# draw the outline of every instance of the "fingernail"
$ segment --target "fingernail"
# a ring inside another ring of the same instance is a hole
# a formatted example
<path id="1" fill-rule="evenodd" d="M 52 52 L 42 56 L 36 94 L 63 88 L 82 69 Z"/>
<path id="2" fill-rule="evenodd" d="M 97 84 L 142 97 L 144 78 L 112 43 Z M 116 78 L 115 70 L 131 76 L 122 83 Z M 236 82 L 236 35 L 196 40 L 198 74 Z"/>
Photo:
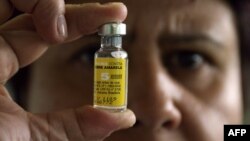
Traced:
<path id="1" fill-rule="evenodd" d="M 64 15 L 60 15 L 57 20 L 57 28 L 59 36 L 64 37 L 62 38 L 66 38 L 68 35 L 67 28 L 66 19 L 65 21 L 65 16 Z"/>

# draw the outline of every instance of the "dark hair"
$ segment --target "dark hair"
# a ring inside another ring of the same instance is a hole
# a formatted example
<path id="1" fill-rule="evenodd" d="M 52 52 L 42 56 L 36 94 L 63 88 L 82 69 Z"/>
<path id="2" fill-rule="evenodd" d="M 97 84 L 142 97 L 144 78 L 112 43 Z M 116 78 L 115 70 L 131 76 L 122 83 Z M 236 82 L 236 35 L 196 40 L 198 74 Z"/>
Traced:
<path id="1" fill-rule="evenodd" d="M 234 11 L 236 20 L 236 24 L 238 29 L 238 33 L 240 49 L 240 53 L 242 77 L 242 88 L 244 96 L 244 111 L 249 110 L 250 104 L 250 98 L 249 93 L 250 95 L 250 90 L 248 87 L 248 86 L 250 83 L 250 75 L 246 72 L 249 72 L 250 70 L 250 66 L 249 57 L 248 57 L 250 54 L 250 47 L 248 47 L 250 44 L 250 1 L 248 0 L 229 0 L 229 2 L 231 6 Z"/>

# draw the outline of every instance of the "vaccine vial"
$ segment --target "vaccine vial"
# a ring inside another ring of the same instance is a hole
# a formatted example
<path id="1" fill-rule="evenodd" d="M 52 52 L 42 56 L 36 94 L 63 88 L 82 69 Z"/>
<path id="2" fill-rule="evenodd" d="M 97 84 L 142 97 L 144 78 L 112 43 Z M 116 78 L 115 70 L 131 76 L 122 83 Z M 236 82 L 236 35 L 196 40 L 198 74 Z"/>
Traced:
<path id="1" fill-rule="evenodd" d="M 94 107 L 100 109 L 107 110 L 115 112 L 121 112 L 127 109 L 127 89 L 128 67 L 128 56 L 127 52 L 122 49 L 122 36 L 126 34 L 126 25 L 123 23 L 107 23 L 100 27 L 98 33 L 101 37 L 101 46 L 99 50 L 95 53 L 94 76 Z"/>

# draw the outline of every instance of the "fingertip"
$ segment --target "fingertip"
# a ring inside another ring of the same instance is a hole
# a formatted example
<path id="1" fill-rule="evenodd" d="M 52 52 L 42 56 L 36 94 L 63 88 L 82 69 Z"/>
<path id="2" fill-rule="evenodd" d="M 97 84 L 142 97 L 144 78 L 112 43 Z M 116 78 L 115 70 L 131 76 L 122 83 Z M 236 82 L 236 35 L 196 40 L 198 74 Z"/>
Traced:
<path id="1" fill-rule="evenodd" d="M 121 123 L 122 123 L 120 129 L 132 127 L 135 123 L 136 121 L 136 117 L 134 113 L 129 109 L 125 110 L 127 111 L 121 112 L 120 113 L 120 114 L 118 118 L 119 118 Z"/>
<path id="2" fill-rule="evenodd" d="M 110 11 L 110 15 L 111 13 L 113 18 L 114 17 L 117 23 L 118 22 L 122 22 L 126 19 L 127 15 L 127 8 L 125 4 L 120 2 L 114 2 L 110 3 L 107 3 L 102 5 L 113 10 Z"/>
<path id="3" fill-rule="evenodd" d="M 129 109 L 130 115 L 130 122 L 131 120 L 130 124 L 131 126 L 130 127 L 134 126 L 134 125 L 136 122 L 136 118 L 135 113 L 130 110 Z"/>
<path id="4" fill-rule="evenodd" d="M 101 110 L 97 109 L 95 110 L 100 110 L 98 111 L 104 113 L 108 118 L 109 116 L 110 121 L 112 121 L 112 123 L 110 123 L 114 126 L 110 126 L 114 129 L 114 131 L 122 129 L 125 129 L 131 127 L 135 124 L 136 120 L 136 117 L 134 113 L 129 109 L 126 110 L 121 112 L 114 112 L 107 110 L 108 111 L 104 110 Z"/>

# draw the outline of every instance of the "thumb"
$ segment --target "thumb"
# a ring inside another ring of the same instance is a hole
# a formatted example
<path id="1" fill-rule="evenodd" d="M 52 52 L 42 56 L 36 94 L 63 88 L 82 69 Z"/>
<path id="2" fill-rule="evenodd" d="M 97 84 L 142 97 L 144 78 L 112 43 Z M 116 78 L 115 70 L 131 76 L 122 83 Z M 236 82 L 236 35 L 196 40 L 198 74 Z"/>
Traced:
<path id="1" fill-rule="evenodd" d="M 85 107 L 78 108 L 56 113 L 52 113 L 44 115 L 36 115 L 30 114 L 29 118 L 30 124 L 29 123 L 32 137 L 31 138 L 36 141 L 40 137 L 44 137 L 50 140 L 61 140 L 65 139 L 77 141 L 83 141 L 102 140 L 109 136 L 112 133 L 118 130 L 128 128 L 132 126 L 135 122 L 135 116 L 133 112 L 129 110 L 122 112 L 117 113 L 104 111 L 96 109 L 90 106 L 83 106 Z"/>
<path id="2" fill-rule="evenodd" d="M 75 112 L 77 112 L 79 124 L 82 129 L 82 132 L 86 135 L 88 135 L 88 139 L 93 140 L 99 139 L 103 139 L 105 138 L 115 131 L 128 128 L 133 126 L 135 122 L 135 116 L 133 112 L 129 110 L 127 110 L 124 112 L 113 112 L 103 111 L 89 107 L 85 107 L 81 109 L 79 109 Z"/>

